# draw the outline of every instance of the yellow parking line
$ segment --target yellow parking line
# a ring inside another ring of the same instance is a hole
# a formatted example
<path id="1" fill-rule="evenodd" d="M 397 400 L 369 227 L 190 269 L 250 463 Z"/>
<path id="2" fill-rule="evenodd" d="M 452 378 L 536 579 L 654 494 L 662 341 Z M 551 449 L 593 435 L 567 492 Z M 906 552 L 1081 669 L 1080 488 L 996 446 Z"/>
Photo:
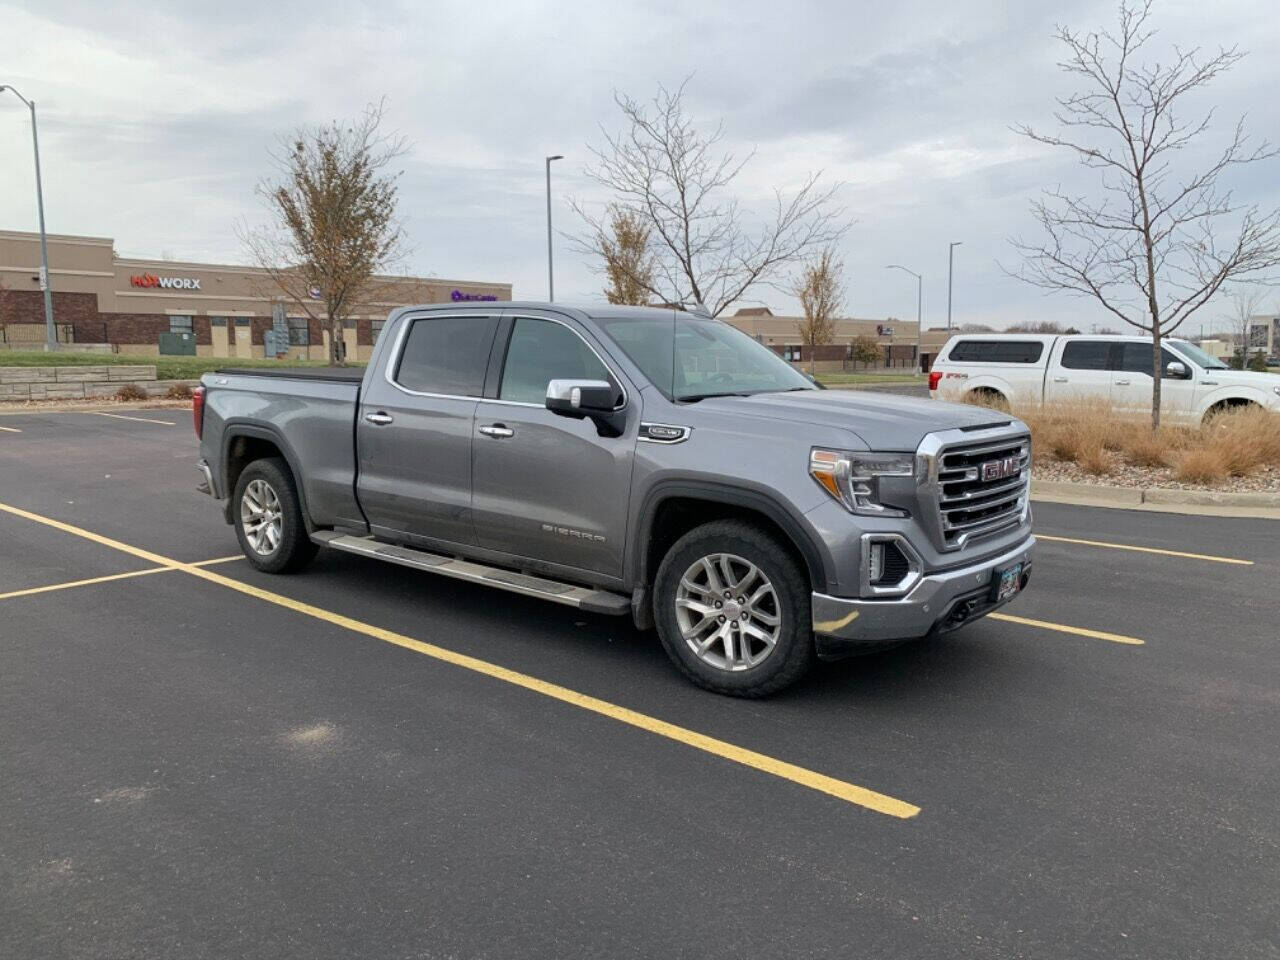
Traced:
<path id="1" fill-rule="evenodd" d="M 174 422 L 155 419 L 114 414 L 105 412 L 90 411 L 95 415 L 131 421 L 174 426 Z"/>
<path id="2" fill-rule="evenodd" d="M 1129 551 L 1239 565 L 1253 565 L 1254 561 L 1211 555 L 1169 550 L 1135 545 L 1047 535 L 1036 532 L 1037 540 L 1066 543 Z"/>
<path id="3" fill-rule="evenodd" d="M 21 433 L 22 430 L 18 428 L 0 426 L 0 431 L 16 433 Z"/>
<path id="4" fill-rule="evenodd" d="M 1128 645 L 1144 645 L 1145 641 L 1139 638 L 1044 621 L 995 612 L 988 615 L 992 619 L 999 620 L 1042 629 Z"/>
<path id="5" fill-rule="evenodd" d="M 186 564 L 45 516 L 0 503 L 0 510 L 19 516 L 207 581 L 342 628 L 374 638 L 563 702 L 719 757 L 883 814 L 904 819 L 916 816 L 921 808 L 902 800 L 777 759 L 505 667 L 391 631 L 214 573 L 193 564 Z"/>
<path id="6" fill-rule="evenodd" d="M 0 593 L 0 600 L 8 599 L 121 580 L 159 573 L 169 572 L 181 568 L 166 565 L 102 576 L 23 589 Z M 243 559 L 243 554 L 200 561 L 190 565 L 196 567 L 204 567 Z"/>

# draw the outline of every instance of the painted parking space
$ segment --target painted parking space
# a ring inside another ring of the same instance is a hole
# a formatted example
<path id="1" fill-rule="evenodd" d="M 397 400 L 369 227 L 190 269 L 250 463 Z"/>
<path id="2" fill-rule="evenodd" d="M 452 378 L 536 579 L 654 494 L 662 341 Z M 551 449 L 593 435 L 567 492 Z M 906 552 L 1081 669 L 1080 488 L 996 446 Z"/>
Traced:
<path id="1" fill-rule="evenodd" d="M 9 550 L 66 557 L 51 590 L 0 599 L 0 815 L 21 827 L 6 837 L 6 866 L 17 878 L 0 944 L 7 956 L 43 956 L 55 929 L 64 953 L 92 954 L 103 941 L 158 957 L 169 943 L 214 944 L 205 955 L 360 954 L 372 942 L 394 954 L 436 952 L 576 956 L 622 953 L 639 942 L 658 953 L 785 955 L 847 956 L 851 943 L 882 956 L 977 952 L 981 955 L 1164 956 L 1188 952 L 1265 956 L 1259 918 L 1280 876 L 1257 845 L 1280 842 L 1271 812 L 1280 755 L 1265 722 L 1280 676 L 1267 646 L 1264 585 L 1277 558 L 1247 537 L 1225 550 L 1213 525 L 1184 520 L 1197 551 L 1254 560 L 1253 566 L 1056 541 L 1042 545 L 1029 591 L 993 618 L 936 641 L 822 666 L 795 690 L 759 703 L 709 696 L 677 678 L 654 641 L 622 622 L 326 551 L 300 576 L 267 577 L 232 559 L 236 540 L 212 502 L 196 494 L 186 431 L 82 417 L 65 428 L 79 448 L 42 463 L 28 456 L 5 460 L 5 502 L 92 537 L 0 510 Z M 778 763 L 917 808 L 904 819 L 767 768 Z M 1146 546 L 1142 529 L 1092 510 L 1078 537 Z M 1145 645 L 1122 644 L 1061 628 L 1135 637 Z M 1203 611 L 1230 608 L 1230 630 Z M 1057 516 L 1050 536 L 1072 536 Z"/>

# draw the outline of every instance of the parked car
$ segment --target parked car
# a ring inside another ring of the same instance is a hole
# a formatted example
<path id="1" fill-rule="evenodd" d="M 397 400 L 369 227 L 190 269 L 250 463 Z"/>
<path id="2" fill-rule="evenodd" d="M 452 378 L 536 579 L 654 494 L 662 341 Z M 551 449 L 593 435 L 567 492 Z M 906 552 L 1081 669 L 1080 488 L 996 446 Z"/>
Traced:
<path id="1" fill-rule="evenodd" d="M 365 372 L 329 369 L 227 370 L 205 375 L 194 402 L 203 490 L 222 500 L 248 562 L 267 573 L 300 570 L 322 545 L 342 551 L 655 626 L 671 661 L 693 682 L 726 694 L 759 697 L 800 678 L 813 660 L 954 630 L 1001 606 L 1028 584 L 1032 559 L 1029 496 L 1030 438 L 1024 424 L 998 411 L 857 391 L 822 391 L 767 348 L 721 321 L 677 311 L 641 308 L 479 303 L 398 309 L 390 315 Z"/>
<path id="2" fill-rule="evenodd" d="M 1070 401 L 1099 401 L 1117 412 L 1139 414 L 1151 412 L 1154 384 L 1153 341 L 1149 338 L 1118 336 L 990 335 L 962 335 L 952 339 L 930 372 L 929 388 L 934 398 L 950 401 L 978 401 L 994 406 Z M 1234 370 L 1186 340 L 1163 339 L 1161 349 L 1162 378 L 1161 395 L 1162 420 L 1196 424 L 1212 413 L 1249 404 L 1280 411 L 1280 378 L 1273 374 Z"/>

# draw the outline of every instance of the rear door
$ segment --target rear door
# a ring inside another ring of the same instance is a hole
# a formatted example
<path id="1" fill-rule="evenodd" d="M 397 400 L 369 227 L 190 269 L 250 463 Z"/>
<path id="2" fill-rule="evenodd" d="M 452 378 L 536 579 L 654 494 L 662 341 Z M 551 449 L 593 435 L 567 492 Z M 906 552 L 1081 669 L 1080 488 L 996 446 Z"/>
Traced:
<path id="1" fill-rule="evenodd" d="M 361 505 L 374 533 L 409 542 L 436 540 L 467 545 L 474 543 L 471 507 L 473 421 L 499 323 L 499 310 L 487 315 L 479 311 L 404 317 L 396 331 L 382 370 L 369 380 L 357 419 L 358 489 Z"/>
<path id="2" fill-rule="evenodd" d="M 1045 400 L 1051 402 L 1094 402 L 1105 405 L 1111 403 L 1113 373 L 1112 368 L 1112 356 L 1113 340 L 1060 339 L 1049 369 L 1045 387 Z"/>
<path id="3" fill-rule="evenodd" d="M 478 545 L 513 556 L 567 566 L 614 577 L 621 577 L 632 467 L 639 420 L 639 397 L 605 361 L 601 347 L 573 319 L 548 311 L 526 310 L 513 312 L 496 384 L 477 406 L 474 445 L 473 505 Z M 564 417 L 545 409 L 547 384 L 553 379 L 606 380 L 614 384 L 619 408 L 629 410 L 622 436 L 604 436 L 592 420 Z"/>

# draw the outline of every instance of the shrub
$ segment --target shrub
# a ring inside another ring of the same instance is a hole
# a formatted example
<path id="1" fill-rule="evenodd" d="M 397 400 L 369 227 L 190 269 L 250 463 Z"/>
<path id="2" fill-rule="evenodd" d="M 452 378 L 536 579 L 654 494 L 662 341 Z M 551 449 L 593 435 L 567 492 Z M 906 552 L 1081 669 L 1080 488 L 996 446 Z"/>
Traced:
<path id="1" fill-rule="evenodd" d="M 136 384 L 129 383 L 123 385 L 117 390 L 115 395 L 118 400 L 125 401 L 131 401 L 146 400 L 148 397 L 146 390 Z"/>
<path id="2" fill-rule="evenodd" d="M 166 393 L 167 399 L 175 399 L 188 400 L 192 398 L 193 394 L 192 388 L 188 385 L 184 383 L 175 383 L 170 386 Z"/>
<path id="3" fill-rule="evenodd" d="M 1172 445 L 1171 438 L 1167 432 L 1163 431 L 1159 434 L 1152 434 L 1149 430 L 1144 433 L 1136 431 L 1125 437 L 1121 449 L 1127 462 L 1136 466 L 1157 468 L 1168 466 Z"/>

